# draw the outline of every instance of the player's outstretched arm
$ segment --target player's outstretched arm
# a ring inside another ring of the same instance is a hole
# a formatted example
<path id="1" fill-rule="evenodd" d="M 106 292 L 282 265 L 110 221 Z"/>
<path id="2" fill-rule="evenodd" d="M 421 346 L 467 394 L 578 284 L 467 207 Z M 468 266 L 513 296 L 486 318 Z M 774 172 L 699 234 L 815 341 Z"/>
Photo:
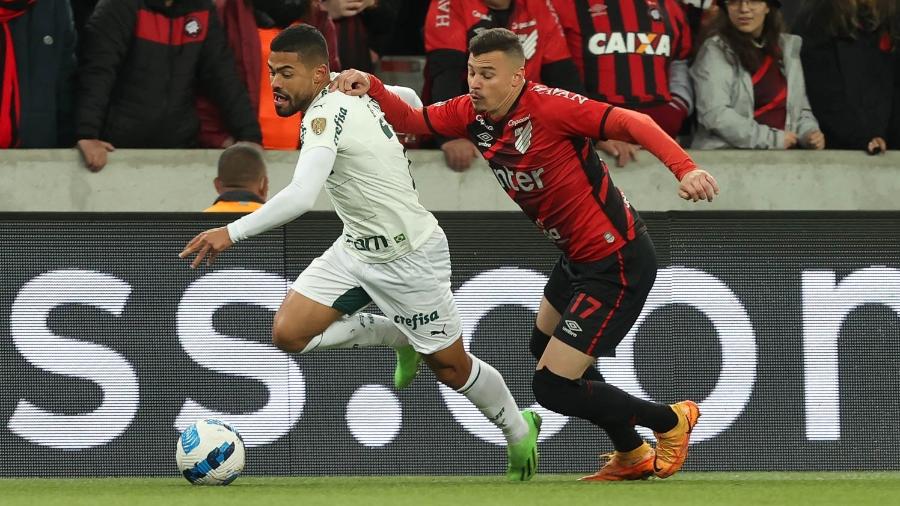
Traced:
<path id="1" fill-rule="evenodd" d="M 612 108 L 608 113 L 608 117 L 603 125 L 601 134 L 608 138 L 630 142 L 643 146 L 667 166 L 680 182 L 678 193 L 681 198 L 694 201 L 703 200 L 711 201 L 719 192 L 719 187 L 713 176 L 706 171 L 699 168 L 684 149 L 664 131 L 648 115 L 621 108 Z"/>
<path id="2" fill-rule="evenodd" d="M 375 76 L 353 69 L 342 71 L 330 86 L 330 89 L 340 91 L 352 96 L 360 96 L 367 93 L 378 102 L 385 115 L 386 120 L 393 126 L 396 131 L 411 134 L 427 134 L 432 133 L 425 120 L 422 107 L 414 107 L 409 104 L 400 96 L 387 89 L 383 83 Z"/>
<path id="3" fill-rule="evenodd" d="M 259 234 L 287 223 L 311 210 L 319 193 L 332 169 L 336 156 L 336 152 L 326 147 L 318 146 L 301 152 L 292 180 L 287 186 L 257 210 L 231 223 L 227 226 L 209 230 L 201 233 L 191 240 L 178 257 L 185 258 L 197 253 L 190 267 L 197 268 L 206 257 L 207 265 L 211 265 L 218 254 L 239 241 Z"/>

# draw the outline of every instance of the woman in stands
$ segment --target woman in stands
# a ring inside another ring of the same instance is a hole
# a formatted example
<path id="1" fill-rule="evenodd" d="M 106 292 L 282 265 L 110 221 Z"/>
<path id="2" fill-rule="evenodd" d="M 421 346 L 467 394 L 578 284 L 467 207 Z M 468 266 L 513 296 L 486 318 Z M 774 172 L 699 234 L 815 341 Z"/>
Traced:
<path id="1" fill-rule="evenodd" d="M 795 26 L 795 32 L 803 37 L 804 45 L 801 55 L 806 78 L 809 85 L 809 98 L 829 141 L 829 147 L 865 150 L 872 155 L 900 146 L 900 76 L 898 52 L 899 29 L 897 0 L 807 0 Z"/>
<path id="2" fill-rule="evenodd" d="M 786 149 L 797 148 L 824 149 L 825 140 L 807 99 L 804 76 L 800 58 L 801 38 L 785 32 L 779 0 L 720 0 L 720 10 L 709 36 L 702 45 L 691 70 L 696 96 L 696 106 L 699 128 L 691 147 L 698 149 L 734 148 L 751 149 Z"/>

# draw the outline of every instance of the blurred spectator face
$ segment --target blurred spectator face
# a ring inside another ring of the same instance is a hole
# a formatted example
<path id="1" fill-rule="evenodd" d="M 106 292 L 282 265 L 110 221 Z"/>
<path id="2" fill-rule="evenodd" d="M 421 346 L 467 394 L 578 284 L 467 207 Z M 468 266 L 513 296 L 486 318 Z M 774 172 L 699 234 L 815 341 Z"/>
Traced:
<path id="1" fill-rule="evenodd" d="M 468 79 L 469 93 L 475 110 L 484 113 L 490 113 L 501 108 L 511 100 L 514 100 L 519 87 L 524 83 L 524 60 L 518 60 L 502 51 L 491 51 L 477 56 L 470 54 L 468 61 Z"/>
<path id="2" fill-rule="evenodd" d="M 330 76 L 327 64 L 321 63 L 308 66 L 302 61 L 300 55 L 294 52 L 271 52 L 268 61 L 270 76 L 270 80 L 273 91 L 274 106 L 277 114 L 282 117 L 287 117 L 307 109 L 319 90 L 321 84 L 328 81 Z"/>
<path id="3" fill-rule="evenodd" d="M 760 37 L 763 30 L 766 17 L 770 10 L 769 6 L 765 0 L 726 0 L 728 15 L 731 22 L 740 32 L 756 37 Z"/>

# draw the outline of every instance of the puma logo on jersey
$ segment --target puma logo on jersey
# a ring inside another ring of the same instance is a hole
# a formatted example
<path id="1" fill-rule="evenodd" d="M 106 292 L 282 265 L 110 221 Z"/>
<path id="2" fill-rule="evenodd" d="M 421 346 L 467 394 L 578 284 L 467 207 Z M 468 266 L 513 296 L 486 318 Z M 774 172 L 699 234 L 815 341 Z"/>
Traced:
<path id="1" fill-rule="evenodd" d="M 612 33 L 595 33 L 588 41 L 588 48 L 591 53 L 596 55 L 619 54 L 641 54 L 671 57 L 671 37 L 667 34 L 626 32 L 628 33 L 614 32 Z"/>

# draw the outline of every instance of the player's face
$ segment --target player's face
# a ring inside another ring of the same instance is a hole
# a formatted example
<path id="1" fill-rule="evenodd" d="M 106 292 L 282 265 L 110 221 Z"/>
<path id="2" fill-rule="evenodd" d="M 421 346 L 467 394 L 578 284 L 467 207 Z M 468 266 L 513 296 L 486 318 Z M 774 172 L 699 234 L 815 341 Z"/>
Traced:
<path id="1" fill-rule="evenodd" d="M 476 111 L 489 113 L 496 111 L 505 105 L 515 94 L 524 82 L 524 72 L 523 63 L 501 51 L 493 51 L 475 56 L 470 54 L 468 61 L 468 78 L 469 94 Z"/>
<path id="2" fill-rule="evenodd" d="M 727 0 L 727 11 L 730 21 L 736 29 L 745 34 L 755 37 L 761 37 L 766 17 L 770 10 L 769 6 L 765 0 Z"/>
<path id="3" fill-rule="evenodd" d="M 327 81 L 329 75 L 327 66 L 323 64 L 310 68 L 303 64 L 298 54 L 293 52 L 271 52 L 268 61 L 270 81 L 273 92 L 274 107 L 278 116 L 287 117 L 307 109 L 323 83 Z"/>

